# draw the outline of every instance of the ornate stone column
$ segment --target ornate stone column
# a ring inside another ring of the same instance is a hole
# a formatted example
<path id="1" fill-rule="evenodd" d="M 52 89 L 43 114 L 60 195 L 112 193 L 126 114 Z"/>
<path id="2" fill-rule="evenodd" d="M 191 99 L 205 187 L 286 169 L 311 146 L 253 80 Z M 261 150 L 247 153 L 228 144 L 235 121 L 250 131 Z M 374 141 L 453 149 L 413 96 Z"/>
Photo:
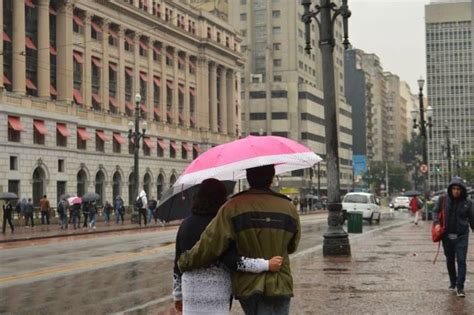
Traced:
<path id="1" fill-rule="evenodd" d="M 84 53 L 83 75 L 82 88 L 83 88 L 84 106 L 89 109 L 92 105 L 92 62 L 91 51 L 92 53 L 91 44 L 91 22 L 92 16 L 90 12 L 86 12 L 85 15 L 83 41 Z"/>
<path id="2" fill-rule="evenodd" d="M 12 1 L 13 7 L 13 25 L 12 48 L 13 52 L 12 57 L 12 71 L 13 69 L 12 88 L 13 92 L 24 95 L 26 92 L 26 58 L 25 35 L 25 5 L 24 1 Z M 2 15 L 3 13 L 3 7 L 2 9 Z"/>
<path id="3" fill-rule="evenodd" d="M 73 23 L 72 19 L 73 13 L 73 5 L 68 2 L 64 1 L 59 5 L 57 17 L 57 85 L 58 95 L 57 99 L 68 102 L 72 101 L 73 95 L 73 50 L 72 45 Z"/>
<path id="4" fill-rule="evenodd" d="M 197 128 L 204 128 L 205 130 L 209 130 L 209 70 L 209 63 L 205 57 L 199 57 L 198 60 L 196 78 L 197 80 L 196 85 L 197 83 L 196 90 L 197 96 L 195 100 L 195 116 L 196 124 Z"/>
<path id="5" fill-rule="evenodd" d="M 50 39 L 49 16 L 49 0 L 39 0 L 38 3 L 39 3 L 37 11 L 38 13 L 38 49 L 37 53 L 38 57 L 37 67 L 37 71 L 38 79 L 37 77 L 38 93 L 39 97 L 50 98 Z"/>
<path id="6" fill-rule="evenodd" d="M 167 47 L 166 45 L 162 45 L 161 52 L 161 76 L 160 81 L 161 79 L 160 103 L 161 121 L 166 123 L 167 119 L 167 88 L 166 59 L 166 53 Z"/>
<path id="7" fill-rule="evenodd" d="M 190 63 L 189 58 L 190 58 L 189 54 L 186 54 L 184 59 L 185 61 L 184 69 L 185 73 L 184 97 L 184 106 L 183 110 L 184 122 L 184 126 L 189 129 L 190 123 L 190 98 L 189 93 L 190 89 L 189 80 L 189 71 Z"/>
<path id="8" fill-rule="evenodd" d="M 118 51 L 119 55 L 118 72 L 117 74 L 118 78 L 117 97 L 119 108 L 119 113 L 126 113 L 125 98 L 125 43 L 124 42 L 125 30 L 121 27 L 118 32 Z"/>
<path id="9" fill-rule="evenodd" d="M 215 63 L 211 62 L 209 65 L 209 99 L 210 103 L 209 114 L 211 131 L 213 132 L 217 132 L 218 131 L 217 120 L 217 67 Z"/>
<path id="10" fill-rule="evenodd" d="M 226 80 L 227 100 L 227 133 L 233 136 L 237 133 L 235 131 L 236 127 L 235 92 L 235 77 L 233 69 L 228 69 L 227 74 Z"/>
<path id="11" fill-rule="evenodd" d="M 219 119 L 220 123 L 220 132 L 223 134 L 227 134 L 227 79 L 227 72 L 226 68 L 222 66 L 220 71 L 220 82 L 219 80 L 220 86 L 220 97 L 219 95 L 220 101 Z"/>
<path id="12" fill-rule="evenodd" d="M 109 100 L 109 44 L 108 40 L 109 36 L 109 21 L 104 19 L 102 26 L 102 58 L 101 81 L 101 90 L 102 108 L 104 111 L 108 111 L 110 107 Z"/>

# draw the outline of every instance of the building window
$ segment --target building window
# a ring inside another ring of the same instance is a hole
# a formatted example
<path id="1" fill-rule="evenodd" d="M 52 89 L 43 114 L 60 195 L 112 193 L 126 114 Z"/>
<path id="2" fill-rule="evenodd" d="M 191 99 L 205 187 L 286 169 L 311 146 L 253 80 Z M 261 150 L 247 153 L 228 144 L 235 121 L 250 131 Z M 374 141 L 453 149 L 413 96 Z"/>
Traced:
<path id="1" fill-rule="evenodd" d="M 275 75 L 273 81 L 276 82 L 282 82 L 282 76 L 280 75 Z"/>
<path id="2" fill-rule="evenodd" d="M 121 144 L 125 143 L 125 139 L 119 134 L 121 133 L 114 133 L 113 136 L 113 152 L 116 153 L 121 153 Z"/>
<path id="3" fill-rule="evenodd" d="M 211 27 L 207 27 L 207 37 L 208 39 L 212 39 L 212 31 Z"/>
<path id="4" fill-rule="evenodd" d="M 100 83 L 101 85 L 101 62 L 99 58 L 93 57 L 92 58 L 92 66 L 91 64 L 92 70 L 92 106 L 94 110 L 101 110 Z"/>
<path id="5" fill-rule="evenodd" d="M 281 43 L 273 43 L 273 50 L 277 51 L 281 49 Z"/>
<path id="6" fill-rule="evenodd" d="M 248 114 L 250 115 L 250 120 L 266 120 L 266 113 L 264 112 L 260 112 L 256 113 L 252 113 Z"/>
<path id="7" fill-rule="evenodd" d="M 170 158 L 176 158 L 176 154 L 177 148 L 175 142 L 176 141 L 170 141 Z"/>
<path id="8" fill-rule="evenodd" d="M 65 181 L 57 181 L 57 198 L 59 201 L 59 197 L 64 194 L 66 193 L 66 186 L 67 182 Z"/>
<path id="9" fill-rule="evenodd" d="M 147 57 L 148 53 L 148 44 L 146 38 L 141 38 L 139 44 L 139 55 L 143 57 Z"/>
<path id="10" fill-rule="evenodd" d="M 93 18 L 91 22 L 91 38 L 92 38 L 96 40 L 102 40 L 102 29 L 100 20 L 97 18 Z"/>
<path id="11" fill-rule="evenodd" d="M 281 11 L 279 10 L 273 10 L 272 13 L 272 17 L 275 18 L 280 18 L 281 15 Z"/>
<path id="12" fill-rule="evenodd" d="M 188 151 L 190 151 L 190 147 L 189 149 L 188 144 L 183 142 L 182 145 L 182 149 L 181 151 L 182 155 L 182 159 L 188 159 Z"/>
<path id="13" fill-rule="evenodd" d="M 33 143 L 36 144 L 44 145 L 45 143 L 45 135 L 47 132 L 47 130 L 45 126 L 44 121 L 40 120 L 34 120 L 33 123 L 34 124 Z"/>
<path id="14" fill-rule="evenodd" d="M 287 98 L 287 91 L 282 90 L 280 91 L 272 91 L 271 93 L 271 97 L 274 98 Z"/>
<path id="15" fill-rule="evenodd" d="M 11 142 L 20 142 L 21 138 L 21 131 L 24 131 L 24 129 L 22 125 L 21 126 L 20 118 L 18 117 L 12 116 L 8 116 L 8 141 Z"/>
<path id="16" fill-rule="evenodd" d="M 277 26 L 274 26 L 272 29 L 273 36 L 274 35 L 282 34 L 281 33 L 281 27 Z"/>
<path id="17" fill-rule="evenodd" d="M 163 140 L 164 139 L 157 139 L 157 156 L 159 157 L 163 157 L 164 155 L 165 144 Z"/>
<path id="18" fill-rule="evenodd" d="M 84 34 L 84 25 L 83 18 L 78 10 L 76 10 L 74 11 L 73 20 L 73 31 L 76 33 Z"/>
<path id="19" fill-rule="evenodd" d="M 96 151 L 99 152 L 105 152 L 105 135 L 102 130 L 97 130 L 96 133 Z"/>
<path id="20" fill-rule="evenodd" d="M 58 172 L 63 173 L 65 170 L 65 160 L 63 159 L 58 159 Z"/>
<path id="21" fill-rule="evenodd" d="M 143 141 L 143 155 L 146 156 L 150 156 L 151 152 L 151 145 L 148 143 L 151 141 L 150 138 L 144 138 Z"/>
<path id="22" fill-rule="evenodd" d="M 110 24 L 109 27 L 109 33 L 108 42 L 110 46 L 118 47 L 118 26 Z"/>
<path id="23" fill-rule="evenodd" d="M 10 156 L 10 170 L 18 170 L 18 157 L 16 156 Z"/>
<path id="24" fill-rule="evenodd" d="M 56 127 L 56 145 L 60 147 L 67 147 L 67 138 L 69 135 L 70 134 L 65 124 L 62 124 L 58 123 Z"/>
<path id="25" fill-rule="evenodd" d="M 134 48 L 134 34 L 130 32 L 129 32 L 125 34 L 125 42 L 124 46 L 125 50 L 129 52 L 133 52 Z"/>
<path id="26" fill-rule="evenodd" d="M 218 30 L 217 35 L 217 42 L 220 43 L 221 41 L 221 34 Z"/>
<path id="27" fill-rule="evenodd" d="M 282 65 L 282 60 L 280 59 L 274 59 L 273 61 L 273 65 L 276 67 L 281 67 Z"/>
<path id="28" fill-rule="evenodd" d="M 246 21 L 247 19 L 247 14 L 245 13 L 241 13 L 240 16 L 240 20 L 242 21 Z"/>
<path id="29" fill-rule="evenodd" d="M 18 197 L 20 194 L 20 181 L 18 180 L 8 180 L 8 192 L 10 192 L 15 193 Z"/>

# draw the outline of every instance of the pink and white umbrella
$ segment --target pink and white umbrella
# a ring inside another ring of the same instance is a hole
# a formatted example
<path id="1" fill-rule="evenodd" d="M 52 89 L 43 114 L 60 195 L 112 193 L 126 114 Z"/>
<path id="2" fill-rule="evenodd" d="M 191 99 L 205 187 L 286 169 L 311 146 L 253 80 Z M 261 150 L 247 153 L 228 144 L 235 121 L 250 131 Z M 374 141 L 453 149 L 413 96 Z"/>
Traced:
<path id="1" fill-rule="evenodd" d="M 275 136 L 248 136 L 245 138 L 217 146 L 208 150 L 193 161 L 184 171 L 173 186 L 179 186 L 187 184 L 195 185 L 201 183 L 204 179 L 211 178 L 215 178 L 221 180 L 233 180 L 244 179 L 246 175 L 245 169 L 266 165 L 275 165 L 276 174 L 278 174 L 311 167 L 322 160 L 321 158 L 305 146 L 293 140 L 287 138 Z"/>
<path id="2" fill-rule="evenodd" d="M 69 198 L 68 197 L 67 201 L 69 204 L 70 205 L 81 204 L 82 202 L 82 198 L 80 197 L 74 196 Z"/>

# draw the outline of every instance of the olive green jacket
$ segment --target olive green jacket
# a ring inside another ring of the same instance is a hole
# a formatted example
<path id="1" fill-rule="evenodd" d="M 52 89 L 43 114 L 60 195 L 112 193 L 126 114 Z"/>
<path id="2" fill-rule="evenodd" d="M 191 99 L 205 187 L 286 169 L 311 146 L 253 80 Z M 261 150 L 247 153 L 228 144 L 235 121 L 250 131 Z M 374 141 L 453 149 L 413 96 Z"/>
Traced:
<path id="1" fill-rule="evenodd" d="M 232 273 L 233 294 L 237 298 L 245 298 L 256 294 L 271 297 L 293 296 L 293 282 L 290 267 L 289 255 L 297 249 L 301 234 L 300 221 L 295 207 L 286 196 L 267 190 L 260 190 L 252 189 L 236 195 L 222 206 L 215 218 L 211 221 L 201 236 L 200 240 L 191 250 L 184 253 L 180 258 L 178 263 L 179 269 L 183 272 L 207 266 L 217 260 L 228 249 L 230 242 L 235 242 L 237 249 L 238 255 L 253 258 L 262 258 L 269 259 L 274 256 L 281 256 L 285 259 L 279 272 L 266 272 L 258 274 L 239 272 Z"/>

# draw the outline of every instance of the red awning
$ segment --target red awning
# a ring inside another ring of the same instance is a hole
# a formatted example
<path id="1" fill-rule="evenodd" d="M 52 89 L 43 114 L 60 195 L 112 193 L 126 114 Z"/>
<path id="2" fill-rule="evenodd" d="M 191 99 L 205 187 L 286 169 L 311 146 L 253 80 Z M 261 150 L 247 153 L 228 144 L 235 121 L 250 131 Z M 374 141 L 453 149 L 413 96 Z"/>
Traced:
<path id="1" fill-rule="evenodd" d="M 4 74 L 3 75 L 3 84 L 6 85 L 11 85 L 11 82 L 8 77 Z"/>
<path id="2" fill-rule="evenodd" d="M 117 108 L 118 108 L 118 106 L 117 101 L 115 97 L 109 96 L 109 104 L 114 107 Z"/>
<path id="3" fill-rule="evenodd" d="M 167 81 L 167 87 L 172 90 L 173 88 L 173 82 L 169 81 Z"/>
<path id="4" fill-rule="evenodd" d="M 33 121 L 34 127 L 40 134 L 45 135 L 49 132 L 48 131 L 45 125 L 44 121 L 40 120 L 35 120 Z"/>
<path id="5" fill-rule="evenodd" d="M 11 42 L 11 40 L 7 33 L 4 31 L 3 32 L 3 41 Z"/>
<path id="6" fill-rule="evenodd" d="M 184 64 L 185 62 L 185 61 L 184 57 L 180 56 L 178 57 L 178 61 L 180 64 Z"/>
<path id="7" fill-rule="evenodd" d="M 154 52 L 159 55 L 160 53 L 161 55 L 161 47 L 157 46 L 153 46 Z"/>
<path id="8" fill-rule="evenodd" d="M 125 36 L 125 40 L 129 45 L 133 45 L 134 44 L 134 40 L 128 36 Z"/>
<path id="9" fill-rule="evenodd" d="M 126 67 L 125 70 L 125 71 L 128 76 L 132 76 L 133 78 L 133 70 L 130 68 Z"/>
<path id="10" fill-rule="evenodd" d="M 153 109 L 155 115 L 158 115 L 156 116 L 161 117 L 160 111 L 159 108 L 155 107 L 154 107 L 154 111 Z"/>
<path id="11" fill-rule="evenodd" d="M 176 151 L 178 151 L 178 148 L 175 142 L 176 141 L 170 141 L 170 146 Z"/>
<path id="12" fill-rule="evenodd" d="M 66 124 L 61 123 L 57 123 L 57 130 L 61 135 L 65 137 L 69 137 L 71 134 L 71 133 L 67 128 Z"/>
<path id="13" fill-rule="evenodd" d="M 180 112 L 179 115 L 179 119 L 182 121 L 184 121 L 184 118 L 183 113 Z"/>
<path id="14" fill-rule="evenodd" d="M 167 117 L 172 118 L 172 115 L 171 111 L 168 110 L 166 113 L 167 115 Z"/>
<path id="15" fill-rule="evenodd" d="M 52 15 L 57 15 L 57 12 L 55 8 L 50 5 L 49 8 L 49 13 Z"/>
<path id="16" fill-rule="evenodd" d="M 96 130 L 96 134 L 102 141 L 106 142 L 110 141 L 110 138 L 106 135 L 105 134 L 103 130 Z"/>
<path id="17" fill-rule="evenodd" d="M 130 101 L 126 101 L 125 103 L 127 108 L 128 108 L 128 109 L 133 111 L 134 110 L 134 106 L 133 105 Z"/>
<path id="18" fill-rule="evenodd" d="M 102 29 L 100 25 L 95 22 L 92 21 L 91 24 L 92 28 L 98 33 L 102 33 Z"/>
<path id="19" fill-rule="evenodd" d="M 160 146 L 162 150 L 166 150 L 166 145 L 163 139 L 157 139 L 157 142 L 159 146 Z"/>
<path id="20" fill-rule="evenodd" d="M 100 59 L 95 57 L 92 57 L 92 61 L 96 67 L 100 67 L 98 68 L 102 67 L 102 64 Z"/>
<path id="21" fill-rule="evenodd" d="M 140 76 L 141 80 L 143 80 L 145 82 L 149 81 L 148 80 L 147 74 L 143 72 L 140 72 Z"/>
<path id="22" fill-rule="evenodd" d="M 144 50 L 148 50 L 148 44 L 140 40 L 139 43 L 140 47 Z"/>
<path id="23" fill-rule="evenodd" d="M 200 146 L 195 144 L 193 145 L 194 151 L 195 149 L 197 153 L 200 154 L 202 151 L 200 147 L 198 147 Z"/>
<path id="24" fill-rule="evenodd" d="M 143 112 L 147 112 L 147 109 L 146 105 L 142 104 L 141 103 L 140 108 Z"/>
<path id="25" fill-rule="evenodd" d="M 190 151 L 191 153 L 191 149 L 187 143 L 182 143 L 182 145 L 183 149 L 189 153 Z"/>
<path id="26" fill-rule="evenodd" d="M 192 62 L 189 63 L 190 68 L 194 71 L 196 67 L 194 63 Z"/>
<path id="27" fill-rule="evenodd" d="M 126 141 L 124 137 L 122 137 L 119 133 L 115 133 L 114 132 L 113 137 L 115 140 L 116 141 L 120 144 L 124 144 Z"/>
<path id="28" fill-rule="evenodd" d="M 26 88 L 32 90 L 37 90 L 37 88 L 34 83 L 33 83 L 31 79 L 27 78 L 26 79 Z"/>
<path id="29" fill-rule="evenodd" d="M 114 63 L 109 63 L 109 65 L 110 69 L 114 71 L 115 72 L 117 72 L 118 69 L 116 64 Z"/>
<path id="30" fill-rule="evenodd" d="M 190 116 L 190 121 L 194 126 L 195 122 L 195 118 L 192 116 Z"/>
<path id="31" fill-rule="evenodd" d="M 83 105 L 83 99 L 80 91 L 76 89 L 73 90 L 73 95 L 74 99 L 77 104 Z"/>
<path id="32" fill-rule="evenodd" d="M 33 0 L 25 0 L 25 4 L 26 6 L 31 8 L 35 8 L 35 6 L 32 1 Z"/>
<path id="33" fill-rule="evenodd" d="M 12 116 L 8 116 L 8 122 L 10 127 L 16 131 L 25 131 L 25 129 L 22 125 L 19 117 Z"/>
<path id="34" fill-rule="evenodd" d="M 167 51 L 166 50 L 166 54 L 167 58 L 172 59 L 173 59 L 173 54 Z"/>
<path id="35" fill-rule="evenodd" d="M 30 49 L 35 50 L 37 49 L 31 38 L 27 36 L 25 36 L 25 44 L 26 48 Z"/>
<path id="36" fill-rule="evenodd" d="M 50 94 L 54 96 L 57 96 L 58 94 L 58 93 L 55 87 L 51 84 L 50 87 Z"/>
<path id="37" fill-rule="evenodd" d="M 50 54 L 53 55 L 57 55 L 57 52 L 55 47 L 50 44 Z"/>
<path id="38" fill-rule="evenodd" d="M 79 26 L 83 27 L 84 25 L 83 20 L 79 17 L 75 15 L 73 15 L 73 19 L 74 23 L 78 25 Z"/>
<path id="39" fill-rule="evenodd" d="M 109 28 L 108 33 L 109 31 L 109 35 L 113 38 L 118 38 L 118 36 L 117 32 L 116 32 L 113 30 Z"/>
<path id="40" fill-rule="evenodd" d="M 78 134 L 80 139 L 84 141 L 87 141 L 91 139 L 93 137 L 85 130 L 87 129 L 78 127 L 77 130 L 77 134 Z"/>
<path id="41" fill-rule="evenodd" d="M 81 53 L 74 51 L 73 54 L 73 56 L 76 61 L 77 62 L 81 64 L 85 63 L 84 62 L 83 58 Z"/>
<path id="42" fill-rule="evenodd" d="M 144 139 L 143 137 L 143 140 L 146 146 L 150 149 L 151 149 L 155 148 L 155 144 L 153 142 L 149 137 L 145 137 Z"/>
<path id="43" fill-rule="evenodd" d="M 192 96 L 196 96 L 196 92 L 194 88 L 190 88 L 190 90 L 189 91 Z"/>
<path id="44" fill-rule="evenodd" d="M 100 95 L 96 93 L 94 93 L 93 92 L 92 97 L 95 102 L 100 104 L 101 103 L 102 103 Z"/>
<path id="45" fill-rule="evenodd" d="M 180 83 L 178 86 L 179 91 L 184 94 L 185 93 L 184 86 L 183 87 Z"/>

